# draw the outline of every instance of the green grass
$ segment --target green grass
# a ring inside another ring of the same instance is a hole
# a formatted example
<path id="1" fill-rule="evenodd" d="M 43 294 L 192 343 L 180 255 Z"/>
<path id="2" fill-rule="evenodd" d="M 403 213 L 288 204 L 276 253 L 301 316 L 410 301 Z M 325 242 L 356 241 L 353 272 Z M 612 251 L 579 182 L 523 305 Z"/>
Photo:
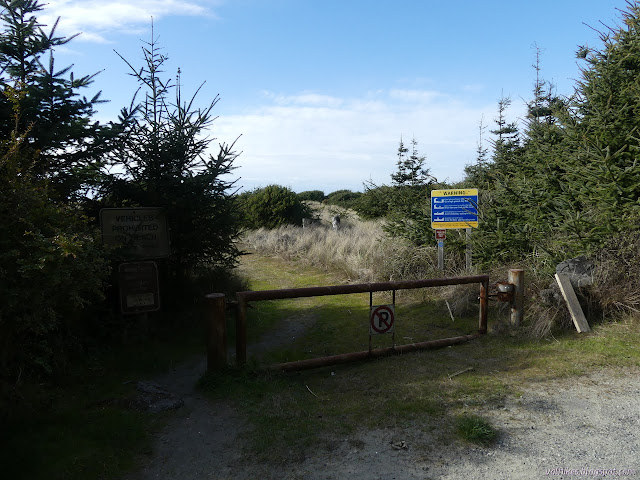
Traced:
<path id="1" fill-rule="evenodd" d="M 456 430 L 460 438 L 469 442 L 484 445 L 489 445 L 494 442 L 498 435 L 498 433 L 486 419 L 476 415 L 462 415 L 456 418 Z"/>
<path id="2" fill-rule="evenodd" d="M 333 435 L 349 436 L 360 429 L 418 429 L 431 432 L 437 440 L 445 443 L 467 437 L 458 428 L 461 416 L 482 417 L 483 412 L 503 407 L 507 399 L 517 397 L 530 383 L 579 375 L 600 367 L 640 367 L 640 334 L 637 323 L 613 323 L 594 327 L 594 333 L 587 335 L 567 332 L 550 339 L 531 339 L 518 332 L 492 333 L 498 315 L 493 306 L 490 311 L 489 334 L 466 344 L 440 349 L 285 374 L 261 372 L 258 367 L 274 363 L 368 349 L 368 325 L 369 297 L 365 294 L 253 303 L 248 312 L 249 343 L 261 336 L 301 317 L 314 319 L 304 334 L 255 358 L 248 368 L 210 375 L 202 380 L 201 386 L 211 397 L 231 400 L 248 419 L 251 427 L 246 439 L 248 452 L 266 461 L 296 460 L 319 448 L 328 448 Z M 445 304 L 431 296 L 425 301 L 402 294 L 397 300 L 396 342 L 400 344 L 472 333 L 477 329 L 477 314 L 458 316 L 452 322 Z M 298 266 L 273 258 L 264 259 L 255 255 L 245 267 L 247 273 L 257 272 L 258 280 L 251 287 L 265 289 L 343 283 L 343 279 L 321 271 Z M 374 336 L 374 347 L 391 345 L 391 336 Z M 374 304 L 390 303 L 390 295 L 375 297 Z M 480 434 L 478 442 L 491 436 L 486 432 Z"/>

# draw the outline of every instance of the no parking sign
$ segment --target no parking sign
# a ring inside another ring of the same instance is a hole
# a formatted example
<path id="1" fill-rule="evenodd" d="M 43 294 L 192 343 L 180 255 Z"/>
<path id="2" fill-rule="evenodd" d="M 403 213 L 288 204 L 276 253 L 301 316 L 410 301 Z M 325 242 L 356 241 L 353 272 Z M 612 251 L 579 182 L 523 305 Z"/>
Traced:
<path id="1" fill-rule="evenodd" d="M 394 329 L 395 313 L 394 305 L 382 305 L 380 306 L 371 306 L 370 311 L 370 335 L 379 334 L 393 333 Z"/>

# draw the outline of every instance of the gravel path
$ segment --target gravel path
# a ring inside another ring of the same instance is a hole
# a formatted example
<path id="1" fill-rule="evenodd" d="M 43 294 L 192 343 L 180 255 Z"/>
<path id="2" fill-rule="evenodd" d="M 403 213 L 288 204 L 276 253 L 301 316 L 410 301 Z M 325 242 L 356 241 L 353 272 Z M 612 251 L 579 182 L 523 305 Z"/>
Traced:
<path id="1" fill-rule="evenodd" d="M 520 398 L 510 399 L 499 409 L 480 412 L 501 431 L 497 445 L 485 448 L 458 443 L 441 445 L 419 430 L 385 431 L 364 431 L 346 438 L 334 438 L 331 451 L 323 450 L 301 462 L 275 467 L 259 463 L 242 456 L 242 432 L 248 427 L 231 405 L 210 402 L 192 388 L 206 366 L 204 359 L 194 359 L 155 381 L 183 398 L 185 403 L 155 440 L 153 454 L 143 461 L 143 467 L 126 479 L 183 479 L 192 480 L 257 479 L 337 479 L 397 479 L 482 479 L 591 478 L 640 477 L 640 370 L 601 371 L 584 377 L 528 385 Z"/>

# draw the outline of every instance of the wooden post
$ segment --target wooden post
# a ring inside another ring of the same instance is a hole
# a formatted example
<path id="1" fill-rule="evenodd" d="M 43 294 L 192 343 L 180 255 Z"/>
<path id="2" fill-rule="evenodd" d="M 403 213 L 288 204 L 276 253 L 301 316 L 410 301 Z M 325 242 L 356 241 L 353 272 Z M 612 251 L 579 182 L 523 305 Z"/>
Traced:
<path id="1" fill-rule="evenodd" d="M 247 331 L 246 308 L 246 300 L 242 297 L 238 295 L 238 306 L 236 316 L 236 364 L 239 366 L 245 365 L 247 360 Z"/>
<path id="2" fill-rule="evenodd" d="M 227 364 L 226 320 L 225 319 L 225 295 L 221 293 L 214 293 L 206 295 L 207 307 L 207 370 L 210 372 L 226 368 Z"/>
<path id="3" fill-rule="evenodd" d="M 488 314 L 488 299 L 489 281 L 487 280 L 480 283 L 480 302 L 479 325 L 479 330 L 478 330 L 480 334 L 487 334 Z"/>
<path id="4" fill-rule="evenodd" d="M 508 283 L 514 285 L 513 296 L 511 302 L 510 322 L 512 326 L 519 326 L 523 319 L 524 297 L 524 270 L 520 269 L 510 269 L 508 273 Z"/>

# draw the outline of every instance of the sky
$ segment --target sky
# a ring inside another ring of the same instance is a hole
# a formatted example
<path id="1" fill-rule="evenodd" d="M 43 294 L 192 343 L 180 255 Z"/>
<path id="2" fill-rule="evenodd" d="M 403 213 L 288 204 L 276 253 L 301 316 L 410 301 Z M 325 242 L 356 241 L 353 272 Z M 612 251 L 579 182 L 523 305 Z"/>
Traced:
<path id="1" fill-rule="evenodd" d="M 183 97 L 190 97 L 202 85 L 194 104 L 205 107 L 219 94 L 214 113 L 217 117 L 208 134 L 216 143 L 236 141 L 238 156 L 233 176 L 245 191 L 276 183 L 297 191 L 322 190 L 326 194 L 343 188 L 362 192 L 365 183 L 388 184 L 396 167 L 398 143 L 415 139 L 431 173 L 440 181 L 456 182 L 464 177 L 464 166 L 475 161 L 481 123 L 492 129 L 500 97 L 509 97 L 512 103 L 507 115 L 512 122 L 522 118 L 532 94 L 535 77 L 534 65 L 538 48 L 542 78 L 553 83 L 560 95 L 572 95 L 581 67 L 574 55 L 580 45 L 602 46 L 599 33 L 620 24 L 620 9 L 626 9 L 626 0 L 538 0 L 534 1 L 460 0 L 453 2 L 421 0 L 176 0 L 49 0 L 38 20 L 51 26 L 59 16 L 58 35 L 81 34 L 55 52 L 56 65 L 61 68 L 72 64 L 76 76 L 100 72 L 84 94 L 88 97 L 100 90 L 107 103 L 100 105 L 96 118 L 101 121 L 115 120 L 122 107 L 129 106 L 138 86 L 122 56 L 137 69 L 143 65 L 142 49 L 154 36 L 166 57 L 164 79 L 174 79 L 179 68 Z"/>

